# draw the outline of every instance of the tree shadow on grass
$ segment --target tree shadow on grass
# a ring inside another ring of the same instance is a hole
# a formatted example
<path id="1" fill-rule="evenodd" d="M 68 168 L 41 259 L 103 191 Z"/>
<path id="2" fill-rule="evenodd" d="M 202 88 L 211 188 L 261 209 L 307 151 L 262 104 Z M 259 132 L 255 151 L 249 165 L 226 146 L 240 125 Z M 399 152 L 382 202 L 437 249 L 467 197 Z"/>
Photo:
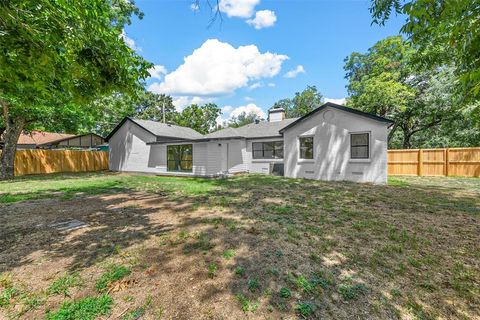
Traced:
<path id="1" fill-rule="evenodd" d="M 203 311 L 202 305 L 211 305 L 217 315 L 227 310 L 226 319 L 243 316 L 276 318 L 299 313 L 296 307 L 303 307 L 302 311 L 308 313 L 308 307 L 312 308 L 311 318 L 396 318 L 407 313 L 426 318 L 478 315 L 478 296 L 468 296 L 478 284 L 478 272 L 471 277 L 455 273 L 455 265 L 461 263 L 470 273 L 476 262 L 474 252 L 479 240 L 478 200 L 469 195 L 452 195 L 448 190 L 429 186 L 398 187 L 348 183 L 296 180 L 264 176 L 244 176 L 231 179 L 205 180 L 188 180 L 217 187 L 212 191 L 186 196 L 171 189 L 154 189 L 149 193 L 124 190 L 113 186 L 91 190 L 75 189 L 64 202 L 53 199 L 0 206 L 10 212 L 0 215 L 1 255 L 1 272 L 36 263 L 37 254 L 42 251 L 49 260 L 64 260 L 64 269 L 71 271 L 89 267 L 118 254 L 119 249 L 140 246 L 139 264 L 159 271 L 149 282 L 142 282 L 148 289 L 167 293 L 172 297 L 159 297 L 157 303 L 165 303 L 164 299 L 171 299 L 187 318 Z M 52 223 L 68 219 L 76 219 L 88 223 L 90 227 L 70 232 L 58 232 L 49 227 Z M 279 291 L 287 287 L 292 297 L 282 297 Z M 225 250 L 233 250 L 233 257 L 225 258 Z M 180 295 L 196 299 L 177 299 Z M 225 295 L 237 297 L 226 301 Z M 454 225 L 456 230 L 445 228 Z"/>

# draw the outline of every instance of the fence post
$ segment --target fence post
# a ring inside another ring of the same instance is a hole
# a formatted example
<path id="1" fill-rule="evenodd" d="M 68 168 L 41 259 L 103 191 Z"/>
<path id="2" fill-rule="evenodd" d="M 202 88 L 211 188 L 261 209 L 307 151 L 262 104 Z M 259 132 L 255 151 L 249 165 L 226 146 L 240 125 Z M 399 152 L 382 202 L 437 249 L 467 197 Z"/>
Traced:
<path id="1" fill-rule="evenodd" d="M 420 149 L 418 151 L 418 176 L 422 176 L 423 172 L 423 151 L 424 150 Z"/>
<path id="2" fill-rule="evenodd" d="M 449 177 L 449 170 L 450 172 L 449 167 L 450 165 L 449 160 L 449 156 L 450 150 L 451 149 L 447 148 L 445 150 L 445 176 Z"/>

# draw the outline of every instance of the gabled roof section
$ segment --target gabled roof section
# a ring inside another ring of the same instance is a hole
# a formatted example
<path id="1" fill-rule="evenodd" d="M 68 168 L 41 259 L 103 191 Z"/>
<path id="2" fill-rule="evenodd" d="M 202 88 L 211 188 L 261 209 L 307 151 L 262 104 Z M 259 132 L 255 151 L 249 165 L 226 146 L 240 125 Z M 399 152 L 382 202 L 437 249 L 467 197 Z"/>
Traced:
<path id="1" fill-rule="evenodd" d="M 76 135 L 72 135 L 68 137 L 43 143 L 41 144 L 37 144 L 40 146 L 48 145 L 62 142 L 68 140 L 86 136 L 93 135 L 103 140 L 105 139 L 101 136 L 95 133 L 85 133 L 87 134 Z"/>
<path id="2" fill-rule="evenodd" d="M 63 139 L 75 137 L 75 135 L 73 134 L 55 133 L 34 130 L 30 132 L 23 132 L 19 137 L 17 144 L 38 145 L 44 144 L 55 141 Z"/>
<path id="3" fill-rule="evenodd" d="M 293 122 L 281 129 L 280 132 L 282 133 L 287 129 L 292 127 L 313 115 L 323 110 L 328 107 L 352 113 L 361 116 L 369 118 L 376 121 L 383 122 L 389 124 L 393 124 L 394 122 L 392 120 L 372 114 L 364 112 L 351 108 L 336 104 L 329 102 L 324 104 L 305 115 L 297 119 Z"/>
<path id="4" fill-rule="evenodd" d="M 293 118 L 291 119 L 286 119 L 281 121 L 269 122 L 265 121 L 257 123 L 252 123 L 241 127 L 235 128 L 226 128 L 206 135 L 205 138 L 213 139 L 236 138 L 244 138 L 251 139 L 256 138 L 281 137 L 280 130 L 289 125 L 293 122 L 297 120 L 297 118 Z"/>
<path id="5" fill-rule="evenodd" d="M 125 117 L 104 140 L 108 141 L 115 133 L 126 121 L 130 121 L 147 131 L 153 135 L 160 137 L 176 138 L 184 140 L 191 140 L 200 139 L 204 137 L 203 135 L 196 131 L 190 128 L 169 124 L 149 120 L 133 119 L 135 118 Z"/>

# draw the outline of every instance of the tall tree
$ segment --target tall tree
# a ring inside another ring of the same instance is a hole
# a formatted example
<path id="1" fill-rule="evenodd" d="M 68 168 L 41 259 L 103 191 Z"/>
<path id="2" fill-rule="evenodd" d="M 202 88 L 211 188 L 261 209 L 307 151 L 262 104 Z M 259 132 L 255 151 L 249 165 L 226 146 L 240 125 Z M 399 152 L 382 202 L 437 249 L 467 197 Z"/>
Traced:
<path id="1" fill-rule="evenodd" d="M 372 0 L 370 9 L 374 23 L 383 24 L 389 19 L 392 13 L 398 13 L 406 15 L 406 22 L 401 31 L 407 35 L 416 46 L 417 51 L 416 60 L 429 69 L 440 67 L 444 65 L 455 63 L 455 72 L 459 77 L 464 86 L 469 100 L 477 100 L 480 96 L 480 6 L 478 0 L 437 0 L 433 1 L 419 0 Z"/>
<path id="2" fill-rule="evenodd" d="M 322 94 L 317 90 L 316 86 L 306 86 L 308 87 L 301 92 L 296 92 L 294 97 L 290 99 L 288 98 L 280 100 L 275 103 L 272 108 L 279 108 L 279 107 L 284 109 L 288 118 L 300 117 L 310 112 L 316 108 L 321 105 L 323 98 Z"/>
<path id="3" fill-rule="evenodd" d="M 143 17 L 132 1 L 122 0 L 18 0 L 18 1 L 0 1 L 0 91 L 1 121 L 5 126 L 3 151 L 0 157 L 0 179 L 13 178 L 14 166 L 14 158 L 18 137 L 22 131 L 52 120 L 61 121 L 59 114 L 65 114 L 67 106 L 75 106 L 75 113 L 80 113 L 88 103 L 97 97 L 114 91 L 133 92 L 141 85 L 141 80 L 148 76 L 148 69 L 151 65 L 125 44 L 123 27 L 130 23 L 132 15 Z"/>
<path id="4" fill-rule="evenodd" d="M 216 125 L 216 120 L 221 114 L 221 110 L 216 104 L 212 103 L 208 103 L 201 106 L 194 104 L 190 105 L 185 108 L 178 114 L 176 118 L 175 123 L 181 126 L 189 127 L 203 134 L 210 132 L 215 129 Z"/>
<path id="5" fill-rule="evenodd" d="M 347 88 L 350 95 L 349 102 L 350 106 L 364 111 L 393 119 L 395 123 L 389 137 L 390 145 L 397 146 L 398 137 L 402 139 L 402 147 L 411 149 L 413 136 L 439 125 L 455 116 L 459 106 L 452 68 L 447 67 L 439 68 L 435 70 L 417 72 L 412 60 L 415 50 L 411 43 L 399 36 L 387 38 L 378 42 L 364 54 L 352 53 L 345 61 L 346 78 L 350 81 Z M 396 130 L 400 130 L 400 137 Z"/>
<path id="6" fill-rule="evenodd" d="M 244 112 L 240 113 L 238 116 L 234 116 L 227 122 L 226 126 L 229 127 L 237 128 L 248 124 L 255 123 L 256 121 L 260 121 L 264 120 L 256 113 L 252 111 L 248 113 Z"/>
<path id="7" fill-rule="evenodd" d="M 164 121 L 170 123 L 175 121 L 178 115 L 174 105 L 172 97 L 164 94 L 158 94 L 147 91 L 140 95 L 135 109 L 135 117 L 140 119 L 156 121 L 162 122 Z"/>

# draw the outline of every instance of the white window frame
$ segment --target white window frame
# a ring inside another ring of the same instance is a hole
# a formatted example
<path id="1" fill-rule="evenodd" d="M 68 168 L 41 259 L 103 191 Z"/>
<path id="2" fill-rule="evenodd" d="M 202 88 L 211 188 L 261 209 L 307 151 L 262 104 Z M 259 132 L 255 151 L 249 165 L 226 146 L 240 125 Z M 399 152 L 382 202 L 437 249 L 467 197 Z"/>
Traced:
<path id="1" fill-rule="evenodd" d="M 349 137 L 348 141 L 349 147 L 349 161 L 352 162 L 370 162 L 371 160 L 371 145 L 372 147 L 371 138 L 371 131 L 356 131 L 354 132 L 349 132 Z M 351 152 L 352 148 L 352 135 L 356 135 L 354 134 L 368 134 L 368 158 L 352 158 Z"/>

